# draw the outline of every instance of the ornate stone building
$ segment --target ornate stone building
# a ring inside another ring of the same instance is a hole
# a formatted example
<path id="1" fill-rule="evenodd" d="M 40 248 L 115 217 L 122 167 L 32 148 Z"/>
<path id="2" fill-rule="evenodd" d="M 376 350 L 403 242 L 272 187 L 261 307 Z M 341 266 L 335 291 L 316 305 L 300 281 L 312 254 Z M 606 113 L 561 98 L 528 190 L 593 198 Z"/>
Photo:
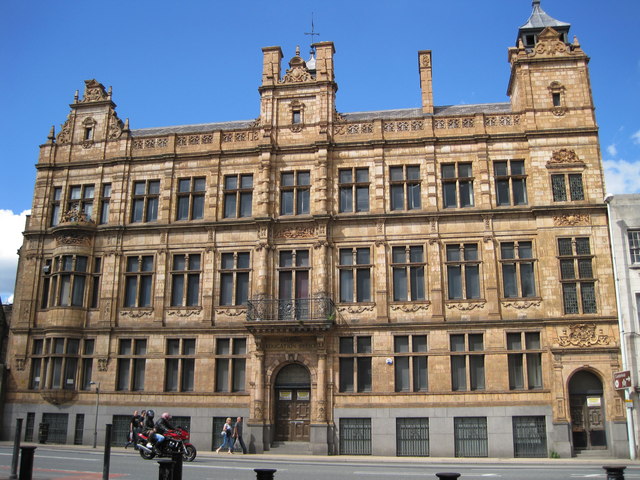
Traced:
<path id="1" fill-rule="evenodd" d="M 95 80 L 86 81 L 84 95 L 75 97 L 62 130 L 41 146 L 32 210 L 21 251 L 11 335 L 10 372 L 4 423 L 24 416 L 28 434 L 40 423 L 49 423 L 50 441 L 90 444 L 99 387 L 99 442 L 107 422 L 119 433 L 134 408 L 169 410 L 191 427 L 193 441 L 201 450 L 218 445 L 221 418 L 240 415 L 246 418 L 246 437 L 253 452 L 294 447 L 311 453 L 455 456 L 569 456 L 583 449 L 602 449 L 606 455 L 627 455 L 624 398 L 612 388 L 612 373 L 622 369 L 599 145 L 586 56 L 577 40 L 568 41 L 569 25 L 550 18 L 535 0 L 530 20 L 519 30 L 516 46 L 509 49 L 508 103 L 438 107 L 433 102 L 431 50 L 418 51 L 421 108 L 353 113 L 337 112 L 333 42 L 317 42 L 309 62 L 296 53 L 284 72 L 280 47 L 264 47 L 259 117 L 254 120 L 133 130 L 118 117 L 111 93 Z"/>

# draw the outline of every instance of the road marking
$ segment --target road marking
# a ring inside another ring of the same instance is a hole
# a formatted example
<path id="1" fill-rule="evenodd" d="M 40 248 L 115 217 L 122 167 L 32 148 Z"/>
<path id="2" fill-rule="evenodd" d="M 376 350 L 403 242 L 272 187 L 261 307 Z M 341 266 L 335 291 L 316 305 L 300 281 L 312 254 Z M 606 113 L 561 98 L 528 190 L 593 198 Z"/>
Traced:
<path id="1" fill-rule="evenodd" d="M 231 470 L 252 471 L 255 469 L 251 467 L 238 467 L 224 466 L 204 465 L 200 465 L 184 464 L 183 462 L 183 468 L 195 468 L 208 469 Z M 287 469 L 282 469 L 278 468 L 277 471 L 278 473 L 287 471 Z"/>

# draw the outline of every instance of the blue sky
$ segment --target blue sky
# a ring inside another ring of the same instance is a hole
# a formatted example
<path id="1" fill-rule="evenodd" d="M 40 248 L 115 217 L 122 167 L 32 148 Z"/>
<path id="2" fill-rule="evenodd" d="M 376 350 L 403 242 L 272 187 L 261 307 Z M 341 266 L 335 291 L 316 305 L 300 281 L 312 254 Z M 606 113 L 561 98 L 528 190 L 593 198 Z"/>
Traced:
<path id="1" fill-rule="evenodd" d="M 213 0 L 155 1 L 148 0 L 97 2 L 34 0 L 27 2 L 4 2 L 0 8 L 0 160 L 2 167 L 0 186 L 0 297 L 5 303 L 12 294 L 24 212 L 30 209 L 39 145 L 45 142 L 52 124 L 58 132 L 67 115 L 75 90 L 83 91 L 85 79 L 94 78 L 112 89 L 120 118 L 129 118 L 131 129 L 257 118 L 263 46 L 280 45 L 288 61 L 298 44 L 307 57 L 312 11 L 320 41 L 334 41 L 338 111 L 345 112 L 415 107 L 420 105 L 417 59 L 417 50 L 433 50 L 434 101 L 439 105 L 509 101 L 506 94 L 509 71 L 507 48 L 514 45 L 518 28 L 531 13 L 531 0 L 363 0 L 310 2 L 306 0 L 225 2 Z M 542 0 L 542 9 L 555 18 L 572 24 L 570 36 L 576 35 L 591 60 L 590 70 L 608 191 L 615 194 L 640 193 L 640 55 L 638 31 L 640 24 L 639 0 Z"/>

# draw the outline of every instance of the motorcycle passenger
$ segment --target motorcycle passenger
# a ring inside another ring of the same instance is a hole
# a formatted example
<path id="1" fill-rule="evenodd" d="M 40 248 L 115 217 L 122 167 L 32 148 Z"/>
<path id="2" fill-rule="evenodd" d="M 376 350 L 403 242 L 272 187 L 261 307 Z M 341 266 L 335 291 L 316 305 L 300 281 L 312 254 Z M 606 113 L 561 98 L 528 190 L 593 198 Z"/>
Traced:
<path id="1" fill-rule="evenodd" d="M 144 418 L 142 429 L 147 437 L 147 448 L 152 448 L 153 446 L 155 424 L 154 421 L 154 416 L 155 414 L 153 410 L 147 410 L 146 415 Z"/>
<path id="2" fill-rule="evenodd" d="M 165 437 L 164 434 L 169 430 L 175 430 L 175 428 L 170 422 L 172 417 L 168 412 L 164 412 L 161 416 L 161 418 L 156 422 L 155 426 L 156 448 L 160 448 L 160 444 L 164 441 Z"/>

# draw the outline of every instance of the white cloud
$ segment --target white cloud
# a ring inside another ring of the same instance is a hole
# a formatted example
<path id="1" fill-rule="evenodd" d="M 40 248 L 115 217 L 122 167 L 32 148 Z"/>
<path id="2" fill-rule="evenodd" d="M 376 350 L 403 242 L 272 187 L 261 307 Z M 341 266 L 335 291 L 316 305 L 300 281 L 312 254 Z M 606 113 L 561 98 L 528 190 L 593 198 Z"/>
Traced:
<path id="1" fill-rule="evenodd" d="M 617 148 L 615 143 L 610 145 L 609 144 L 606 149 L 609 155 L 613 157 L 617 156 Z"/>
<path id="2" fill-rule="evenodd" d="M 18 259 L 17 250 L 22 244 L 23 239 L 22 234 L 24 229 L 26 216 L 30 214 L 30 211 L 24 211 L 19 214 L 12 213 L 14 211 L 0 209 L 0 227 L 2 230 L 0 237 L 0 295 L 3 299 L 3 303 L 9 303 L 13 302 L 13 297 Z"/>
<path id="3" fill-rule="evenodd" d="M 639 144 L 640 144 L 640 130 L 636 131 L 631 137 L 634 143 Z"/>
<path id="4" fill-rule="evenodd" d="M 631 162 L 624 160 L 607 160 L 603 161 L 605 173 L 606 194 L 623 194 L 640 193 L 640 161 L 636 162 Z"/>

